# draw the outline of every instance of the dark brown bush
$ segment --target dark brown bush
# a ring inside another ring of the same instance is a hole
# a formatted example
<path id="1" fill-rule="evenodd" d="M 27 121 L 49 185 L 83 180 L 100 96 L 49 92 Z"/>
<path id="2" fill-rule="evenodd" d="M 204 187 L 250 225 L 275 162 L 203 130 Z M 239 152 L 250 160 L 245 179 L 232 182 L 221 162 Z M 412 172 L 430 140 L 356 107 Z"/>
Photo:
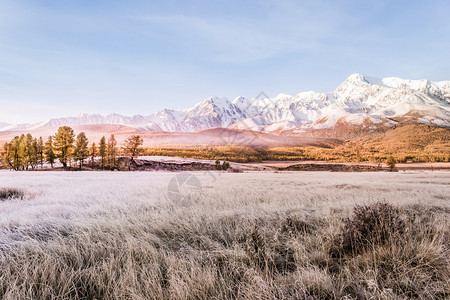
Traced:
<path id="1" fill-rule="evenodd" d="M 24 192 L 18 189 L 14 188 L 0 188 L 0 200 L 19 199 L 23 199 L 24 195 Z"/>
<path id="2" fill-rule="evenodd" d="M 378 245 L 386 243 L 392 237 L 401 235 L 405 230 L 405 222 L 401 217 L 398 209 L 390 204 L 381 202 L 368 205 L 355 206 L 353 210 L 353 217 L 344 219 L 344 226 L 341 234 L 342 242 L 342 249 L 344 253 L 350 253 L 355 254 L 359 253 L 371 245 Z"/>

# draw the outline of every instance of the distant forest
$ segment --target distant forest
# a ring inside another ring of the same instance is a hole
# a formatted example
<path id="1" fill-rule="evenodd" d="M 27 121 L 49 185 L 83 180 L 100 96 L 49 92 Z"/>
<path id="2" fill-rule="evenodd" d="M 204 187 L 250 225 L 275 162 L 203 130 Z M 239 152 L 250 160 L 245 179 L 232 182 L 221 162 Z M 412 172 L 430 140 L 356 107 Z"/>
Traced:
<path id="1" fill-rule="evenodd" d="M 33 170 L 37 168 L 43 168 L 45 164 L 53 169 L 55 162 L 59 161 L 62 164 L 63 168 L 67 168 L 88 166 L 103 169 L 114 169 L 118 163 L 118 157 L 122 155 L 134 158 L 141 154 L 142 150 L 143 139 L 138 135 L 132 135 L 127 139 L 122 147 L 118 147 L 114 134 L 107 139 L 103 136 L 97 144 L 94 142 L 90 142 L 83 131 L 76 135 L 71 127 L 65 126 L 59 128 L 54 136 L 49 136 L 45 142 L 42 137 L 37 138 L 28 133 L 14 137 L 11 141 L 4 144 L 1 151 L 0 160 L 1 166 L 15 170 Z"/>

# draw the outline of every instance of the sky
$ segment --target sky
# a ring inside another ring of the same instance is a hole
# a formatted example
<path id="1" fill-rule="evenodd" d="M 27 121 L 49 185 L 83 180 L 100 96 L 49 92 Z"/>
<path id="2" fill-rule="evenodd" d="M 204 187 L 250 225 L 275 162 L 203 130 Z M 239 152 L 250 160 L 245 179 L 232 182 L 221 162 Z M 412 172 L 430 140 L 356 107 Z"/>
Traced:
<path id="1" fill-rule="evenodd" d="M 255 97 L 262 91 L 271 97 L 281 93 L 294 95 L 304 91 L 328 92 L 333 90 L 352 73 L 359 73 L 375 77 L 397 76 L 408 79 L 450 80 L 450 0 L 404 1 L 354 1 L 234 0 L 218 1 L 70 0 L 0 0 L 0 122 L 13 123 L 33 123 L 57 117 L 75 116 L 80 113 L 147 115 L 165 108 L 180 109 L 189 107 L 211 96 L 226 97 L 231 100 L 238 96 Z"/>

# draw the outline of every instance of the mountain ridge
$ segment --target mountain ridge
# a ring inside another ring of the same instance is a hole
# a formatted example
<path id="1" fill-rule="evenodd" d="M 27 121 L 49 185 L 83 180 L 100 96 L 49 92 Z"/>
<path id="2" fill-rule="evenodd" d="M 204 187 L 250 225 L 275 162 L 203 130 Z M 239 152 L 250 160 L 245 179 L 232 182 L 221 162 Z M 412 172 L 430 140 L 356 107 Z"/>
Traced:
<path id="1" fill-rule="evenodd" d="M 106 115 L 82 113 L 75 117 L 57 118 L 34 124 L 19 124 L 15 125 L 0 123 L 0 131 L 22 131 L 63 126 L 110 124 L 128 126 L 143 132 L 159 131 L 178 132 L 190 132 L 217 127 L 268 132 L 281 132 L 288 131 L 298 133 L 316 129 L 332 128 L 338 124 L 350 124 L 375 129 L 381 126 L 396 126 L 396 117 L 434 126 L 450 127 L 450 81 L 409 80 L 396 77 L 376 78 L 356 73 L 351 75 L 332 92 L 322 93 L 312 91 L 302 92 L 295 95 L 278 94 L 275 98 L 266 97 L 263 92 L 256 98 L 251 99 L 240 96 L 231 101 L 222 97 L 210 97 L 196 104 L 192 107 L 179 110 L 165 109 L 149 115 L 126 116 L 115 113 Z"/>

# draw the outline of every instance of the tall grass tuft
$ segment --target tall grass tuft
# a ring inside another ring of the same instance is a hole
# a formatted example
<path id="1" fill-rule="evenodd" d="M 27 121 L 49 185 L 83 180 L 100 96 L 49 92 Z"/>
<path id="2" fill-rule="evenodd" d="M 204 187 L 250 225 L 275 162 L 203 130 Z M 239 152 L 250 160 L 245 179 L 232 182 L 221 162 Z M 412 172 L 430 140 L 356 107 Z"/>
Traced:
<path id="1" fill-rule="evenodd" d="M 14 188 L 0 188 L 0 201 L 4 200 L 17 199 L 23 199 L 24 195 L 24 192 L 21 190 Z"/>
<path id="2" fill-rule="evenodd" d="M 360 253 L 368 247 L 372 247 L 375 245 L 380 245 L 386 243 L 389 239 L 401 236 L 405 230 L 405 221 L 401 218 L 399 210 L 392 205 L 387 203 L 378 202 L 374 204 L 358 206 L 355 206 L 353 210 L 353 217 L 344 219 L 344 226 L 342 232 L 342 248 L 345 253 Z"/>

